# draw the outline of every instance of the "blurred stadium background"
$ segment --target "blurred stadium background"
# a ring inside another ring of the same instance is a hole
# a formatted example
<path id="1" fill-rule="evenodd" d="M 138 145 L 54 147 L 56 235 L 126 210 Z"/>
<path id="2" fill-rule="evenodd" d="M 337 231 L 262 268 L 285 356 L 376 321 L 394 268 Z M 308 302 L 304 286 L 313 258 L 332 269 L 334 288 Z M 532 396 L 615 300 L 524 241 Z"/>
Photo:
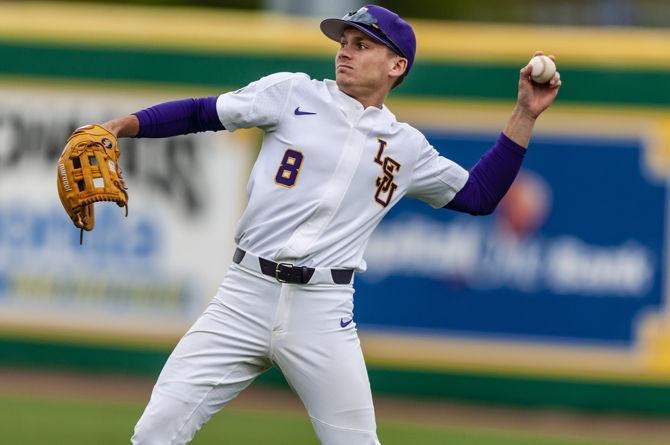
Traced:
<path id="1" fill-rule="evenodd" d="M 387 102 L 398 117 L 419 127 L 442 153 L 469 168 L 496 137 L 514 103 L 517 71 L 537 48 L 556 55 L 564 84 L 556 104 L 541 119 L 519 178 L 495 215 L 477 218 L 436 211 L 407 199 L 381 225 L 366 250 L 370 271 L 357 277 L 356 314 L 379 415 L 379 434 L 384 444 L 661 444 L 670 442 L 670 314 L 668 279 L 667 209 L 670 150 L 670 2 L 658 0 L 566 1 L 379 1 L 412 20 L 419 40 L 415 70 Z M 84 247 L 59 204 L 55 184 L 55 161 L 69 133 L 82 124 L 107 120 L 165 100 L 220 94 L 275 71 L 303 71 L 316 78 L 331 77 L 335 44 L 322 37 L 317 26 L 321 17 L 338 15 L 362 5 L 353 1 L 262 0 L 196 1 L 131 0 L 112 2 L 0 2 L 0 444 L 126 443 L 170 349 L 211 298 L 232 256 L 234 226 L 244 206 L 246 180 L 261 137 L 257 131 L 187 136 L 166 140 L 122 140 L 122 162 L 130 189 L 130 214 L 127 221 L 116 207 L 98 206 L 95 232 L 85 234 Z M 194 443 L 316 443 L 307 419 L 279 373 L 271 370 L 200 432 Z"/>

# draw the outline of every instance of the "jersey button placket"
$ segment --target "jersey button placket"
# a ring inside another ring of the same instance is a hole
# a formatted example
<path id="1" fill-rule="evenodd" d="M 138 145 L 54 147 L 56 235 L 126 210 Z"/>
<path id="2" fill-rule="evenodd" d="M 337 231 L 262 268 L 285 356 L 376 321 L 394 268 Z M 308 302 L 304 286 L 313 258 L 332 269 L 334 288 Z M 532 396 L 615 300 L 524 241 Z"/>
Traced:
<path id="1" fill-rule="evenodd" d="M 366 138 L 364 134 L 352 127 L 342 145 L 342 149 L 334 173 L 325 186 L 324 192 L 316 209 L 310 219 L 298 227 L 279 253 L 279 257 L 304 257 L 310 250 L 330 223 L 334 214 L 342 204 L 343 199 L 347 192 L 359 164 Z"/>

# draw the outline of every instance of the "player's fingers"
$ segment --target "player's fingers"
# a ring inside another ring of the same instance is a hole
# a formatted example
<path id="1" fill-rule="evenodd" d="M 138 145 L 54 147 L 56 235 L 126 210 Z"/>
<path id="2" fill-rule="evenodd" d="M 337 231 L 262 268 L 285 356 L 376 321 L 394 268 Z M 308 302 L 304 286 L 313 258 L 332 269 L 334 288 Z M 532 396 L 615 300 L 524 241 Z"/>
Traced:
<path id="1" fill-rule="evenodd" d="M 553 55 L 548 55 L 548 56 L 551 60 L 555 62 L 556 60 L 555 56 Z"/>
<path id="2" fill-rule="evenodd" d="M 557 70 L 556 72 L 548 84 L 552 87 L 559 87 L 561 84 L 560 74 Z"/>
<path id="3" fill-rule="evenodd" d="M 522 76 L 526 77 L 530 76 L 530 75 L 532 71 L 532 66 L 529 62 L 525 67 L 521 68 L 520 73 Z"/>
<path id="4" fill-rule="evenodd" d="M 533 57 L 540 55 L 544 55 L 544 52 L 540 50 L 536 50 L 533 55 Z"/>

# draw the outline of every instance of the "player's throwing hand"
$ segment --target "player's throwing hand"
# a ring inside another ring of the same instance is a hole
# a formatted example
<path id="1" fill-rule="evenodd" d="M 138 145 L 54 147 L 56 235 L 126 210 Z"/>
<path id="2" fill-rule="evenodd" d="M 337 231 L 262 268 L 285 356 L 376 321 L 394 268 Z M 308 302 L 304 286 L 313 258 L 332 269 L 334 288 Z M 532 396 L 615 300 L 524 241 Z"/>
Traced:
<path id="1" fill-rule="evenodd" d="M 535 119 L 545 110 L 551 105 L 556 97 L 561 84 L 560 74 L 557 70 L 552 79 L 543 84 L 533 81 L 531 77 L 533 66 L 529 63 L 520 70 L 520 74 L 518 88 L 518 95 L 517 104 L 519 108 Z M 533 56 L 544 55 L 543 51 L 536 51 Z M 547 56 L 555 62 L 556 58 L 552 55 Z"/>

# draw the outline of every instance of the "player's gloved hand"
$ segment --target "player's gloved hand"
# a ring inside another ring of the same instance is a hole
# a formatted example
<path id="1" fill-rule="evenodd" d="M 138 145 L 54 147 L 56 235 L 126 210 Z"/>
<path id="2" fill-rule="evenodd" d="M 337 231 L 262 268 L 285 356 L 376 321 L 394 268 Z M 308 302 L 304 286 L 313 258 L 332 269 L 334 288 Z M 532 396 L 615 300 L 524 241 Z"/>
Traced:
<path id="1" fill-rule="evenodd" d="M 77 128 L 69 138 L 58 161 L 58 172 L 57 177 L 58 193 L 63 206 L 77 228 L 81 228 L 80 244 L 83 240 L 83 230 L 91 231 L 94 226 L 94 202 L 109 201 L 115 202 L 121 207 L 125 207 L 127 217 L 128 211 L 127 203 L 128 199 L 127 188 L 124 183 L 118 163 L 120 152 L 118 148 L 116 136 L 100 125 L 92 124 Z"/>
<path id="2" fill-rule="evenodd" d="M 520 70 L 518 89 L 517 107 L 530 117 L 535 119 L 552 104 L 556 97 L 561 84 L 560 74 L 557 70 L 552 79 L 546 83 L 540 84 L 533 81 L 531 77 L 532 66 L 530 63 Z M 533 56 L 544 55 L 543 51 L 536 51 Z M 549 55 L 548 57 L 555 61 L 554 55 Z"/>

